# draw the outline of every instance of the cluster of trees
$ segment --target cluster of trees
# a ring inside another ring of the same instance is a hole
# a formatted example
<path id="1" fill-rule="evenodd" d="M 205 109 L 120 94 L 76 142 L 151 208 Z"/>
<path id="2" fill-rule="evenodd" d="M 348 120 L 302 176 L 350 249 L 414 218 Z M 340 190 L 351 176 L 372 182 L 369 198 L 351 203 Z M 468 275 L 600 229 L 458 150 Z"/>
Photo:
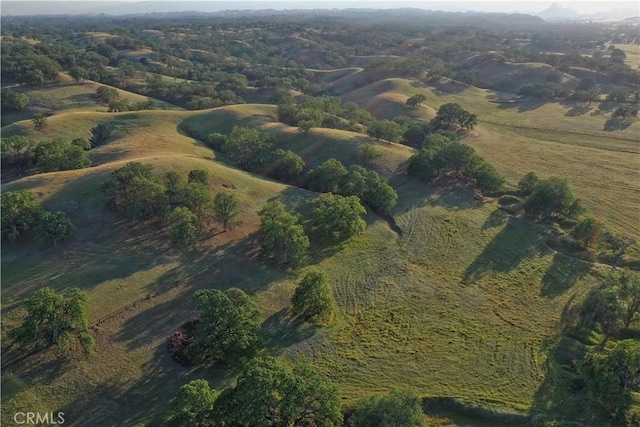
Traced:
<path id="1" fill-rule="evenodd" d="M 348 170 L 339 160 L 329 159 L 310 171 L 306 178 L 306 186 L 313 191 L 338 194 L 344 196 L 356 196 L 360 201 L 376 211 L 383 213 L 389 212 L 397 203 L 397 192 L 376 172 L 357 165 L 351 165 Z"/>
<path id="2" fill-rule="evenodd" d="M 340 404 L 340 392 L 338 388 L 325 380 L 309 366 L 297 363 L 290 363 L 271 357 L 261 357 L 252 361 L 239 376 L 236 385 L 225 389 L 221 392 L 211 388 L 207 380 L 194 380 L 182 386 L 171 403 L 165 422 L 170 426 L 201 425 L 221 426 L 230 425 L 245 427 L 264 426 L 315 426 L 338 427 L 344 425 L 343 415 Z M 420 398 L 411 389 L 396 389 L 385 395 L 368 398 L 359 402 L 354 415 L 347 422 L 355 427 L 416 427 L 424 424 L 424 417 Z"/>
<path id="3" fill-rule="evenodd" d="M 297 101 L 285 91 L 275 92 L 272 98 L 278 105 L 278 120 L 291 126 L 295 126 L 306 132 L 313 128 L 321 127 L 348 130 L 358 130 L 360 126 L 368 124 L 372 119 L 369 112 L 361 108 L 353 102 L 343 103 L 340 97 L 333 97 L 325 96 L 319 97 L 303 96 Z"/>
<path id="4" fill-rule="evenodd" d="M 135 221 L 155 219 L 165 219 L 169 239 L 175 244 L 181 246 L 194 245 L 204 232 L 206 219 L 212 215 L 218 221 L 223 224 L 224 229 L 234 222 L 240 211 L 239 202 L 234 194 L 221 192 L 214 197 L 208 186 L 208 173 L 203 170 L 191 170 L 186 179 L 175 171 L 168 171 L 162 181 L 153 174 L 153 165 L 131 162 L 121 168 L 115 170 L 103 184 L 105 192 L 109 199 L 109 205 L 126 218 Z"/>
<path id="5" fill-rule="evenodd" d="M 96 91 L 96 97 L 103 104 L 108 105 L 108 111 L 113 112 L 134 111 L 155 109 L 158 107 L 156 102 L 153 100 L 141 101 L 132 103 L 120 98 L 120 94 L 117 89 L 107 86 L 100 86 Z"/>
<path id="6" fill-rule="evenodd" d="M 6 81 L 15 81 L 19 83 L 31 86 L 41 86 L 47 82 L 56 81 L 59 73 L 62 69 L 61 65 L 53 58 L 48 53 L 42 45 L 32 45 L 23 40 L 10 38 L 12 39 L 2 40 L 2 79 Z"/>
<path id="7" fill-rule="evenodd" d="M 15 91 L 9 88 L 2 88 L 0 98 L 1 106 L 1 110 L 2 114 L 10 112 L 24 110 L 27 106 L 29 101 L 28 97 L 24 94 L 20 92 Z"/>
<path id="8" fill-rule="evenodd" d="M 571 229 L 570 236 L 574 242 L 584 250 L 593 251 L 597 251 L 601 257 L 608 260 L 614 267 L 622 264 L 625 255 L 628 249 L 635 243 L 636 240 L 624 234 L 619 234 L 605 229 L 604 224 L 591 217 L 584 217 Z"/>
<path id="9" fill-rule="evenodd" d="M 401 139 L 402 143 L 419 149 L 423 148 L 430 138 L 435 135 L 443 135 L 448 138 L 454 140 L 458 140 L 458 132 L 472 130 L 478 122 L 478 116 L 464 109 L 458 103 L 448 103 L 440 106 L 435 117 L 428 124 L 423 124 L 409 120 L 401 120 L 400 117 L 393 120 L 400 125 Z"/>
<path id="10" fill-rule="evenodd" d="M 604 224 L 589 216 L 583 216 L 586 212 L 582 202 L 573 195 L 567 180 L 553 176 L 545 180 L 540 180 L 534 172 L 529 172 L 518 182 L 518 194 L 524 198 L 523 205 L 525 216 L 535 220 L 550 221 L 577 221 L 570 231 L 569 236 L 575 244 L 584 250 L 597 251 L 611 262 L 614 267 L 620 265 L 629 247 L 635 243 L 634 239 L 623 234 L 618 234 L 605 229 Z"/>
<path id="11" fill-rule="evenodd" d="M 632 393 L 640 392 L 640 342 L 635 339 L 625 339 L 632 328 L 640 323 L 640 275 L 636 272 L 625 269 L 616 269 L 609 272 L 600 286 L 591 290 L 580 306 L 576 322 L 571 326 L 576 329 L 575 336 L 581 335 L 580 330 L 587 334 L 594 330 L 605 335 L 607 339 L 600 345 L 591 346 L 579 360 L 575 361 L 575 367 L 580 379 L 574 386 L 585 391 L 588 397 L 594 405 L 616 423 L 623 425 L 636 425 L 640 418 L 640 413 L 630 410 L 632 399 Z"/>
<path id="12" fill-rule="evenodd" d="M 269 135 L 252 128 L 235 126 L 228 135 L 214 133 L 207 136 L 206 143 L 213 148 L 227 155 L 235 162 L 248 170 L 256 171 L 285 182 L 300 183 L 313 191 L 338 194 L 345 196 L 356 196 L 365 204 L 378 212 L 385 213 L 391 210 L 397 202 L 397 192 L 378 173 L 358 165 L 353 165 L 348 169 L 337 159 L 329 159 L 312 170 L 302 179 L 305 166 L 304 160 L 292 151 L 279 149 L 273 150 Z M 362 146 L 357 155 L 361 162 L 368 165 L 381 155 L 376 149 L 370 146 Z"/>
<path id="13" fill-rule="evenodd" d="M 202 290 L 195 293 L 199 317 L 189 335 L 175 334 L 170 341 L 170 348 L 174 357 L 179 359 L 186 357 L 190 363 L 207 364 L 218 362 L 239 366 L 242 370 L 235 385 L 220 392 L 211 388 L 206 380 L 194 380 L 182 386 L 173 400 L 164 420 L 169 425 L 233 425 L 250 427 L 264 425 L 310 425 L 341 426 L 343 422 L 339 389 L 325 380 L 307 365 L 289 363 L 272 357 L 256 357 L 262 344 L 257 333 L 260 326 L 260 313 L 248 295 L 235 287 L 226 291 L 214 290 Z M 384 426 L 418 426 L 424 416 L 421 407 L 421 399 L 411 390 L 394 390 L 390 394 L 361 400 L 351 422 L 357 427 Z M 292 298 L 292 313 L 303 320 L 324 324 L 331 320 L 336 307 L 325 277 L 321 272 L 310 271 L 301 279 Z"/>
<path id="14" fill-rule="evenodd" d="M 95 345 L 94 339 L 87 331 L 88 326 L 87 307 L 87 295 L 77 288 L 71 289 L 61 294 L 48 287 L 44 287 L 35 292 L 25 303 L 27 314 L 20 325 L 10 331 L 9 337 L 19 344 L 42 349 L 54 346 L 61 350 L 66 351 L 74 342 L 78 342 L 86 354 L 92 353 Z"/>
<path id="15" fill-rule="evenodd" d="M 207 136 L 205 141 L 211 148 L 229 156 L 236 164 L 240 165 L 246 170 L 256 170 L 266 165 L 270 160 L 278 164 L 273 167 L 272 171 L 295 178 L 301 172 L 304 167 L 304 162 L 292 152 L 281 150 L 278 157 L 275 152 L 270 150 L 272 143 L 269 134 L 262 132 L 257 129 L 246 127 L 234 126 L 229 134 L 225 135 L 218 133 L 214 133 Z M 281 161 L 286 156 L 294 160 L 293 162 Z M 290 169 L 285 166 L 290 166 Z"/>
<path id="16" fill-rule="evenodd" d="M 40 172 L 47 172 L 85 168 L 91 166 L 91 161 L 88 156 L 88 151 L 92 148 L 92 144 L 84 138 L 79 138 L 69 142 L 59 138 L 42 141 L 38 143 L 23 136 L 16 135 L 0 139 L 2 153 L 2 163 L 4 167 L 17 168 L 23 173 L 34 168 Z"/>
<path id="17" fill-rule="evenodd" d="M 553 176 L 545 180 L 539 179 L 535 173 L 529 172 L 519 181 L 518 186 L 520 195 L 524 197 L 524 210 L 527 217 L 537 220 L 549 221 L 567 219 L 574 219 L 586 212 L 580 200 L 575 198 L 569 187 L 568 180 Z"/>
<path id="18" fill-rule="evenodd" d="M 500 190 L 504 183 L 504 178 L 496 171 L 494 167 L 486 162 L 469 146 L 462 144 L 443 134 L 436 134 L 427 139 L 422 150 L 418 153 L 410 157 L 407 169 L 408 176 L 429 182 L 444 176 L 452 177 L 476 186 L 483 192 Z"/>
<path id="19" fill-rule="evenodd" d="M 303 226 L 299 215 L 287 211 L 282 203 L 275 201 L 266 203 L 259 213 L 261 220 L 261 229 L 260 252 L 262 257 L 278 264 L 289 265 L 295 267 L 300 265 L 304 260 L 310 246 L 310 242 Z M 360 217 L 367 212 L 357 196 L 342 196 L 329 193 L 323 193 L 314 202 L 314 207 L 310 224 L 314 231 L 319 235 L 329 239 L 340 241 L 361 233 L 366 229 L 366 222 Z"/>
<path id="20" fill-rule="evenodd" d="M 293 364 L 271 357 L 261 357 L 251 361 L 239 376 L 235 386 L 227 388 L 220 392 L 212 389 L 206 380 L 194 380 L 181 387 L 177 395 L 171 403 L 171 407 L 165 419 L 168 425 L 183 426 L 210 425 L 217 426 L 230 425 L 248 427 L 282 425 L 311 425 L 340 427 L 344 421 L 340 405 L 340 393 L 337 387 L 326 381 L 310 367 L 300 364 Z"/>
<path id="21" fill-rule="evenodd" d="M 590 328 L 596 327 L 609 337 L 620 337 L 627 333 L 632 326 L 640 322 L 640 275 L 636 272 L 626 269 L 616 269 L 608 273 L 601 286 L 591 291 L 583 303 L 581 310 L 581 318 L 582 326 Z"/>
<path id="22" fill-rule="evenodd" d="M 3 192 L 0 196 L 0 209 L 2 239 L 17 240 L 23 232 L 30 230 L 37 241 L 46 246 L 54 246 L 61 241 L 72 236 L 77 229 L 63 211 L 49 211 L 44 209 L 35 195 L 30 192 L 22 190 L 18 191 Z"/>
<path id="23" fill-rule="evenodd" d="M 625 422 L 629 426 L 637 425 L 640 420 L 640 412 L 629 409 L 633 401 L 632 393 L 640 393 L 640 341 L 633 339 L 627 339 L 615 343 L 614 347 L 610 349 L 594 349 L 585 356 L 580 365 L 580 371 L 584 378 L 588 394 L 591 401 L 598 405 L 600 409 L 617 420 Z"/>

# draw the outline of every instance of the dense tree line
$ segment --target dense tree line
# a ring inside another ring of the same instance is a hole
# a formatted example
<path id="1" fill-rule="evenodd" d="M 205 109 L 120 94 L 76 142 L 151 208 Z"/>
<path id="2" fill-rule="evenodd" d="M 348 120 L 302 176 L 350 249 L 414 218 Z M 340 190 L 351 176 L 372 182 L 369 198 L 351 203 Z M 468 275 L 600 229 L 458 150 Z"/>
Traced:
<path id="1" fill-rule="evenodd" d="M 59 138 L 37 142 L 23 136 L 16 135 L 0 139 L 2 154 L 2 167 L 17 168 L 23 175 L 29 171 L 48 172 L 86 168 L 92 164 L 87 152 L 93 147 L 87 139 L 80 138 L 70 141 Z"/>
<path id="2" fill-rule="evenodd" d="M 345 196 L 357 196 L 362 202 L 376 211 L 383 213 L 389 212 L 397 203 L 397 192 L 377 172 L 358 165 L 351 165 L 348 170 L 339 160 L 330 159 L 304 174 L 305 164 L 301 157 L 289 150 L 272 149 L 273 145 L 270 135 L 253 128 L 243 127 L 234 127 L 228 135 L 214 133 L 207 136 L 205 142 L 211 147 L 229 156 L 230 159 L 247 170 L 256 171 L 285 182 L 301 185 L 318 192 L 339 194 Z M 372 146 L 362 146 L 358 156 L 363 163 L 370 165 L 380 154 Z"/>

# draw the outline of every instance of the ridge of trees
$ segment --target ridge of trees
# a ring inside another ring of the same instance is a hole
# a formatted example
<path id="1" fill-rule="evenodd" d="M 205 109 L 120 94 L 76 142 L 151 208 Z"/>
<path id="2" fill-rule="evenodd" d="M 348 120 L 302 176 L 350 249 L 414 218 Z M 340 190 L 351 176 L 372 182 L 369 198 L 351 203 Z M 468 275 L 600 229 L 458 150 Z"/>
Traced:
<path id="1" fill-rule="evenodd" d="M 23 174 L 35 169 L 38 173 L 87 168 L 92 164 L 87 152 L 93 147 L 86 139 L 81 138 L 70 141 L 59 138 L 44 140 L 38 143 L 23 136 L 15 135 L 1 139 L 2 165 L 8 168 L 17 168 Z"/>

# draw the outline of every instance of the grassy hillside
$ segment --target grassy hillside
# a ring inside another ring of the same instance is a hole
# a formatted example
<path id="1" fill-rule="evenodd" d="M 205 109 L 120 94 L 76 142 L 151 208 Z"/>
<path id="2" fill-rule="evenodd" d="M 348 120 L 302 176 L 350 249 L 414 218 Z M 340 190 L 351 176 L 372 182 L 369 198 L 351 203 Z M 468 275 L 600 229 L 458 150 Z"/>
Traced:
<path id="1" fill-rule="evenodd" d="M 59 290 L 77 286 L 88 292 L 91 324 L 113 312 L 118 314 L 92 328 L 97 341 L 96 353 L 90 360 L 57 358 L 53 352 L 40 353 L 3 371 L 3 420 L 17 408 L 65 411 L 71 425 L 119 425 L 151 422 L 158 417 L 180 386 L 191 379 L 205 377 L 220 389 L 231 382 L 235 373 L 221 370 L 191 370 L 172 362 L 166 350 L 166 338 L 181 324 L 195 315 L 191 297 L 195 289 L 239 287 L 250 293 L 261 307 L 265 321 L 261 332 L 272 353 L 307 361 L 341 387 L 347 407 L 362 397 L 407 384 L 424 396 L 460 397 L 480 404 L 523 411 L 543 407 L 548 396 L 544 384 L 549 345 L 559 331 L 559 320 L 566 306 L 599 282 L 608 267 L 584 263 L 556 252 L 544 245 L 544 227 L 507 216 L 493 204 L 477 202 L 470 190 L 454 186 L 438 189 L 405 179 L 402 166 L 413 150 L 397 144 L 378 144 L 385 155 L 376 166 L 399 191 L 399 202 L 392 216 L 402 232 L 398 233 L 377 215 L 367 215 L 368 231 L 342 244 L 328 247 L 315 243 L 307 266 L 299 271 L 283 271 L 264 264 L 256 257 L 258 220 L 257 211 L 266 201 L 276 198 L 291 206 L 305 206 L 315 194 L 255 176 L 217 162 L 213 152 L 177 129 L 188 129 L 194 133 L 228 132 L 234 125 L 255 126 L 272 133 L 277 146 L 297 151 L 310 167 L 332 156 L 352 164 L 358 144 L 375 143 L 361 134 L 318 128 L 306 134 L 277 122 L 273 105 L 247 104 L 202 111 L 150 111 L 121 113 L 61 112 L 50 117 L 45 134 L 33 130 L 29 121 L 2 128 L 3 134 L 21 133 L 33 138 L 60 136 L 68 139 L 87 135 L 92 127 L 107 120 L 118 129 L 108 143 L 91 151 L 94 168 L 32 176 L 3 186 L 3 191 L 26 188 L 35 192 L 47 208 L 65 210 L 79 229 L 73 241 L 47 251 L 24 241 L 3 245 L 3 335 L 18 322 L 23 313 L 19 303 L 45 284 Z M 534 122 L 536 110 L 519 113 L 492 103 L 489 92 L 473 88 L 447 92 L 442 88 L 413 86 L 408 80 L 391 79 L 352 92 L 345 99 L 361 101 L 374 112 L 380 104 L 400 109 L 410 94 L 425 93 L 428 105 L 414 113 L 426 121 L 443 102 L 457 102 L 482 116 L 480 125 L 469 141 L 513 183 L 529 168 L 544 176 L 563 171 L 591 211 L 612 225 L 639 233 L 632 225 L 639 193 L 629 155 L 637 154 L 632 142 L 599 134 L 574 141 L 585 118 L 559 118 L 562 131 L 551 133 L 546 122 L 532 130 L 515 119 L 523 116 Z M 172 169 L 185 173 L 197 167 L 209 171 L 212 191 L 232 191 L 242 199 L 242 225 L 224 233 L 213 223 L 210 234 L 191 252 L 170 247 L 158 224 L 128 224 L 107 209 L 100 185 L 112 170 L 134 160 L 152 163 L 158 175 Z M 339 315 L 336 324 L 324 330 L 298 326 L 290 321 L 286 310 L 296 282 L 310 268 L 326 273 L 338 301 Z M 587 181 L 604 166 L 618 193 L 610 209 L 594 196 L 604 195 L 604 183 Z M 584 156 L 580 171 L 571 167 L 573 156 Z M 618 135 L 631 138 L 635 124 Z M 7 361 L 16 354 L 14 349 L 4 348 Z"/>
<path id="2" fill-rule="evenodd" d="M 74 83 L 68 75 L 61 73 L 58 82 L 46 84 L 41 87 L 13 87 L 11 88 L 25 94 L 30 99 L 27 109 L 17 112 L 3 114 L 2 121 L 3 126 L 22 120 L 30 119 L 36 114 L 40 113 L 49 114 L 65 110 L 82 109 L 93 111 L 107 111 L 107 106 L 103 105 L 95 95 L 98 88 L 104 85 L 90 81 L 79 84 Z M 120 89 L 116 89 L 121 99 L 131 103 L 150 101 L 150 98 Z M 175 109 L 179 108 L 161 101 L 154 100 L 161 108 Z"/>
<path id="3" fill-rule="evenodd" d="M 567 178 L 576 195 L 582 199 L 590 212 L 615 231 L 627 233 L 640 241 L 640 215 L 637 208 L 640 204 L 640 172 L 635 161 L 629 161 L 640 153 L 640 122 L 636 121 L 624 130 L 604 132 L 604 124 L 610 115 L 605 104 L 593 105 L 577 115 L 572 113 L 581 108 L 574 103 L 539 103 L 532 102 L 500 103 L 494 102 L 494 92 L 444 80 L 441 84 L 432 87 L 402 79 L 387 79 L 356 90 L 346 95 L 345 99 L 361 103 L 375 115 L 388 118 L 407 113 L 416 115 L 426 121 L 433 117 L 438 107 L 446 102 L 455 102 L 479 116 L 479 123 L 472 135 L 464 140 L 504 174 L 510 184 L 514 186 L 526 172 L 531 170 L 544 177 L 554 175 Z M 426 105 L 415 110 L 409 110 L 403 105 L 407 98 L 417 92 L 427 96 Z"/>

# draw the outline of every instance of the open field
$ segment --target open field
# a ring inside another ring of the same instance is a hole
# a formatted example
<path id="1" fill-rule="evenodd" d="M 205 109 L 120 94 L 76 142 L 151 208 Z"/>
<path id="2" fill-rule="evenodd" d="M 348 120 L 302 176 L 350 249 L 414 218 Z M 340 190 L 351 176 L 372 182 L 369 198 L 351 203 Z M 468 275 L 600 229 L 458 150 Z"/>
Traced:
<path id="1" fill-rule="evenodd" d="M 632 67 L 632 68 L 636 69 L 640 68 L 640 44 L 615 44 L 615 47 L 625 52 L 626 56 L 625 63 Z"/>

